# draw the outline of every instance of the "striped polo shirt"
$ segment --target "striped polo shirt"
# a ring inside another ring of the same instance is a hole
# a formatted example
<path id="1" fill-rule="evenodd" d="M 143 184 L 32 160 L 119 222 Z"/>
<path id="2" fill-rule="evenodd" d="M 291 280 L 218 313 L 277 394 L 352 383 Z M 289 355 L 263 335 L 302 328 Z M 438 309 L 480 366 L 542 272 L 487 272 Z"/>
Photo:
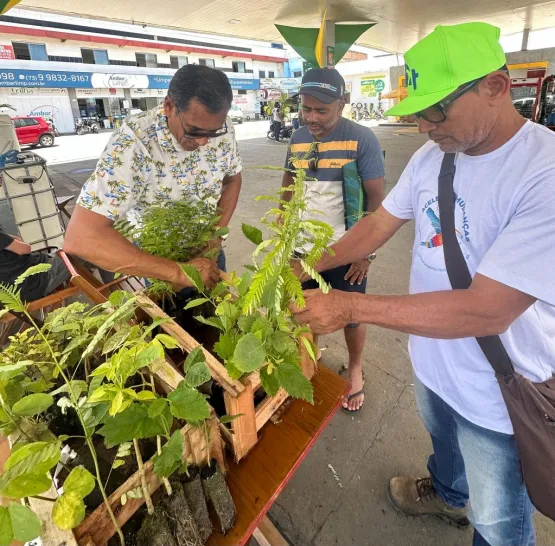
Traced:
<path id="1" fill-rule="evenodd" d="M 334 228 L 334 243 L 345 233 L 345 212 L 343 190 L 343 165 L 356 160 L 359 174 L 362 181 L 370 180 L 384 176 L 384 168 L 381 147 L 374 133 L 368 128 L 341 117 L 337 127 L 329 136 L 317 141 L 310 132 L 306 125 L 293 133 L 286 160 L 285 168 L 292 168 L 290 162 L 291 158 L 297 159 L 307 154 L 315 141 L 317 152 L 312 153 L 308 159 L 296 160 L 295 164 L 305 169 L 308 177 L 317 180 L 307 180 L 307 197 L 310 201 L 306 217 L 325 221 Z M 318 158 L 318 169 L 313 171 L 313 163 L 309 160 L 313 155 Z"/>

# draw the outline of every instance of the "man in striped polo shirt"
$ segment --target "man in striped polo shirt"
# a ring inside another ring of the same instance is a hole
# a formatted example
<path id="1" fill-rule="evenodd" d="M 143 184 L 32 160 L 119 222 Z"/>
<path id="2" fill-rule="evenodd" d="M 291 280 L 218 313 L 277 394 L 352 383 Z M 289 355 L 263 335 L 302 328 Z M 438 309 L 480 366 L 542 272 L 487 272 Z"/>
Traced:
<path id="1" fill-rule="evenodd" d="M 384 170 L 381 148 L 377 139 L 370 129 L 343 118 L 345 81 L 336 69 L 311 69 L 304 75 L 299 94 L 301 98 L 301 112 L 306 125 L 293 133 L 286 161 L 286 168 L 292 168 L 291 160 L 296 158 L 295 165 L 303 166 L 309 178 L 307 196 L 310 201 L 308 209 L 320 212 L 307 213 L 307 217 L 325 221 L 333 227 L 335 242 L 358 220 L 357 214 L 376 211 L 384 198 Z M 344 399 L 342 405 L 344 410 L 352 413 L 360 410 L 364 402 L 362 362 L 362 355 L 365 339 L 365 326 L 350 323 L 344 330 L 349 355 L 348 376 L 352 387 L 350 394 Z M 357 262 L 326 271 L 322 275 L 332 288 L 345 291 L 365 293 L 368 270 L 374 254 Z M 292 173 L 284 172 L 283 187 L 293 184 Z M 317 287 L 311 280 L 302 285 L 306 289 Z M 300 254 L 308 249 L 296 249 Z M 360 205 L 358 213 L 352 212 Z M 360 194 L 360 203 L 356 203 Z M 291 195 L 286 193 L 283 198 Z"/>

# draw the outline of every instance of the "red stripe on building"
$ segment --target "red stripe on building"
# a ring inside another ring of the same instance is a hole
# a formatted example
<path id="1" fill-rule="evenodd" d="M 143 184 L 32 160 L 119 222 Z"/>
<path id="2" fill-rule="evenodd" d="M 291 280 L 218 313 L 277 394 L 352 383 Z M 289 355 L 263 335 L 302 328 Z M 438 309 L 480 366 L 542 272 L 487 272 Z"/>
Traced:
<path id="1" fill-rule="evenodd" d="M 171 43 L 165 43 L 132 39 L 99 36 L 90 34 L 72 33 L 67 32 L 0 24 L 0 33 L 53 38 L 63 40 L 69 40 L 82 41 L 94 43 L 116 45 L 120 47 L 131 46 L 142 48 L 164 50 L 165 52 L 176 51 L 188 53 L 197 53 L 214 55 L 226 57 L 243 58 L 268 62 L 283 63 L 287 62 L 287 59 L 249 53 L 196 47 Z"/>

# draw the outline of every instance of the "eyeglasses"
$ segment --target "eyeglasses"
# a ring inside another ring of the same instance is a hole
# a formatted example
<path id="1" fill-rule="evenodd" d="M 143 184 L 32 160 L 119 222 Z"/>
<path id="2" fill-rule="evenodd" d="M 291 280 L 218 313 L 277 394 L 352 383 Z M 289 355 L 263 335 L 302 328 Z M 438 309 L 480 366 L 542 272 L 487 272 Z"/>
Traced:
<path id="1" fill-rule="evenodd" d="M 472 81 L 462 86 L 443 100 L 415 114 L 416 117 L 423 119 L 431 123 L 440 123 L 446 120 L 447 117 L 445 111 L 447 107 L 463 95 L 469 91 L 481 81 L 485 78 L 483 77 Z"/>
<path id="2" fill-rule="evenodd" d="M 190 140 L 208 138 L 214 138 L 222 136 L 228 134 L 228 128 L 226 122 L 221 129 L 211 132 L 190 132 L 186 130 L 184 125 L 180 116 L 181 111 L 176 107 L 176 113 L 182 127 L 183 131 L 183 138 L 190 139 Z"/>

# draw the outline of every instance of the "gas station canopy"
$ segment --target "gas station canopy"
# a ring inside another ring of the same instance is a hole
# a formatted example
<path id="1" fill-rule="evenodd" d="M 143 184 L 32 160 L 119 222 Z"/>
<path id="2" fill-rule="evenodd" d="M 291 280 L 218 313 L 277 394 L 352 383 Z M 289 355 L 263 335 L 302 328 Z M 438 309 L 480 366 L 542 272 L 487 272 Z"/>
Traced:
<path id="1" fill-rule="evenodd" d="M 403 52 L 439 24 L 454 24 L 472 20 L 484 21 L 501 27 L 503 34 L 517 33 L 527 29 L 555 28 L 555 1 L 541 3 L 531 0 L 471 0 L 464 2 L 456 0 L 346 0 L 325 2 L 321 0 L 207 0 L 200 2 L 196 0 L 22 0 L 17 7 L 38 9 L 85 17 L 102 18 L 158 27 L 172 27 L 184 30 L 274 42 L 284 42 L 274 23 L 297 27 L 318 28 L 326 11 L 328 20 L 339 22 L 373 22 L 378 23 L 357 39 L 357 44 L 392 52 Z"/>

